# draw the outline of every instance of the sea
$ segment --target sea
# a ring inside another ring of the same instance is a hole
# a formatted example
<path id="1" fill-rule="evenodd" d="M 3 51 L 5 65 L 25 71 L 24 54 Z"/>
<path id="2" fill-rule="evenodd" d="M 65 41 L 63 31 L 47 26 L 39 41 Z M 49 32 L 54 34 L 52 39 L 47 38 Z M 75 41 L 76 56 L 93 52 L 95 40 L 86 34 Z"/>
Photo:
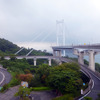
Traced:
<path id="1" fill-rule="evenodd" d="M 70 49 L 65 51 L 65 55 L 72 58 L 77 58 L 77 56 L 73 54 L 73 50 Z M 100 65 L 100 54 L 96 54 L 98 55 L 95 55 L 95 63 L 99 63 Z M 84 60 L 85 58 L 88 62 L 89 60 L 89 56 L 84 56 Z"/>

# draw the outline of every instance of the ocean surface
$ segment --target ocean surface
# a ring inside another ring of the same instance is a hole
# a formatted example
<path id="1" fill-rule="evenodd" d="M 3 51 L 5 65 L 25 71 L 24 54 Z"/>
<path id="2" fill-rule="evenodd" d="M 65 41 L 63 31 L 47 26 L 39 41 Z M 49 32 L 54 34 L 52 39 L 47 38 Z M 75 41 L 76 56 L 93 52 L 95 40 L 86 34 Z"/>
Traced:
<path id="1" fill-rule="evenodd" d="M 73 54 L 73 50 L 70 49 L 65 51 L 66 56 L 74 58 L 77 58 L 77 56 Z M 100 54 L 96 54 L 98 55 L 95 55 L 95 62 L 100 64 Z M 84 60 L 85 58 L 88 62 L 89 60 L 89 56 L 84 56 Z"/>

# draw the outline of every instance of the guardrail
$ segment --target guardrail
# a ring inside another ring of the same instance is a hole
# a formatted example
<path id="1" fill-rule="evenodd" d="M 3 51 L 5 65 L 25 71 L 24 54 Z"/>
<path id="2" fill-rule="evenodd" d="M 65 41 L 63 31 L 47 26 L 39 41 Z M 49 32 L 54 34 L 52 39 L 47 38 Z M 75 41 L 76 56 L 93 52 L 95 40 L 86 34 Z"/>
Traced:
<path id="1" fill-rule="evenodd" d="M 83 95 L 82 93 L 79 97 L 75 98 L 75 100 L 82 100 L 86 95 L 90 93 L 93 87 L 93 83 L 94 84 L 91 76 L 87 70 L 85 70 L 87 69 L 82 66 L 85 66 L 80 64 L 81 69 L 84 74 L 90 79 L 88 86 L 88 88 L 87 88 L 83 91 Z"/>
<path id="2" fill-rule="evenodd" d="M 79 64 L 83 73 L 90 79 L 88 86 L 88 88 L 83 91 L 83 95 L 81 95 L 73 100 L 80 100 L 84 98 L 87 94 L 91 92 L 92 89 L 94 84 L 91 76 L 87 70 L 87 69 L 89 70 L 91 69 L 89 69 L 84 65 L 80 64 Z M 74 61 L 72 61 L 74 60 L 69 60 L 69 62 L 73 62 L 78 63 Z M 64 61 L 65 63 L 66 58 L 62 60 L 65 60 Z M 63 59 L 59 59 L 61 60 Z M 67 58 L 67 60 L 68 60 L 68 59 Z"/>
<path id="3" fill-rule="evenodd" d="M 84 72 L 85 70 L 85 72 L 88 76 L 89 79 L 90 77 L 89 85 L 88 83 L 88 88 L 83 92 L 83 96 L 85 94 L 92 89 L 93 83 L 92 78 L 88 71 L 83 67 L 85 65 L 81 65 L 81 68 Z"/>

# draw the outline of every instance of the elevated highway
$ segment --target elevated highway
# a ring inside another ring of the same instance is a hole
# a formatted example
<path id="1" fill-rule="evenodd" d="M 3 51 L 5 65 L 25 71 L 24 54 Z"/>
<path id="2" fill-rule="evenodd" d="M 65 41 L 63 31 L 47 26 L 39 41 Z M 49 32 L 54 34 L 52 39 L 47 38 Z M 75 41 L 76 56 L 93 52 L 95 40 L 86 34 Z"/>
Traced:
<path id="1" fill-rule="evenodd" d="M 89 44 L 87 45 L 75 45 L 61 46 L 54 46 L 52 47 L 53 51 L 53 56 L 56 56 L 61 57 L 62 55 L 61 54 L 62 50 L 71 49 L 73 50 L 73 54 L 78 56 L 78 62 L 83 65 L 84 65 L 84 57 L 85 55 L 89 56 L 89 68 L 93 71 L 95 72 L 95 55 L 99 54 L 100 52 L 100 44 L 90 44 L 92 45 Z"/>
<path id="2" fill-rule="evenodd" d="M 34 63 L 34 66 L 36 66 L 36 60 L 39 59 L 48 59 L 49 65 L 50 67 L 51 65 L 51 60 L 53 59 L 57 59 L 61 61 L 73 62 L 72 61 L 72 60 L 65 58 L 53 56 L 14 56 L 18 59 L 25 59 L 23 58 L 28 59 L 33 59 Z M 7 60 L 11 59 L 10 56 L 5 56 L 4 59 L 8 59 Z"/>
<path id="3" fill-rule="evenodd" d="M 90 97 L 93 99 L 91 100 L 96 100 L 98 98 L 98 94 L 100 94 L 100 77 L 97 76 L 97 74 L 89 69 L 88 66 L 84 65 L 81 65 L 81 68 L 83 68 L 83 70 L 88 72 L 90 74 L 92 82 L 93 83 L 88 85 L 92 85 L 91 89 L 83 96 L 80 98 L 78 99 L 80 100 L 84 100 L 84 97 L 87 97 L 85 96 Z"/>

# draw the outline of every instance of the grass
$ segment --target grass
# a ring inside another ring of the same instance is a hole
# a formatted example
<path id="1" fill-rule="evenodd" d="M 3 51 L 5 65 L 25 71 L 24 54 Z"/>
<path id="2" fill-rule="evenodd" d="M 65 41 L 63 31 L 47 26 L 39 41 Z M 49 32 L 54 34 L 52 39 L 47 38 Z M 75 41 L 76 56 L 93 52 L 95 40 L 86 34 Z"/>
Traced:
<path id="1" fill-rule="evenodd" d="M 67 94 L 59 97 L 57 97 L 51 100 L 74 100 L 74 99 L 71 94 Z"/>
<path id="2" fill-rule="evenodd" d="M 16 74 L 16 73 L 10 71 L 10 73 L 12 76 L 12 78 L 10 82 L 8 83 L 9 87 L 12 87 L 20 84 L 18 80 L 18 79 L 15 78 Z"/>
<path id="3" fill-rule="evenodd" d="M 43 91 L 48 90 L 52 90 L 52 88 L 48 87 L 31 87 L 30 90 L 33 91 Z"/>

